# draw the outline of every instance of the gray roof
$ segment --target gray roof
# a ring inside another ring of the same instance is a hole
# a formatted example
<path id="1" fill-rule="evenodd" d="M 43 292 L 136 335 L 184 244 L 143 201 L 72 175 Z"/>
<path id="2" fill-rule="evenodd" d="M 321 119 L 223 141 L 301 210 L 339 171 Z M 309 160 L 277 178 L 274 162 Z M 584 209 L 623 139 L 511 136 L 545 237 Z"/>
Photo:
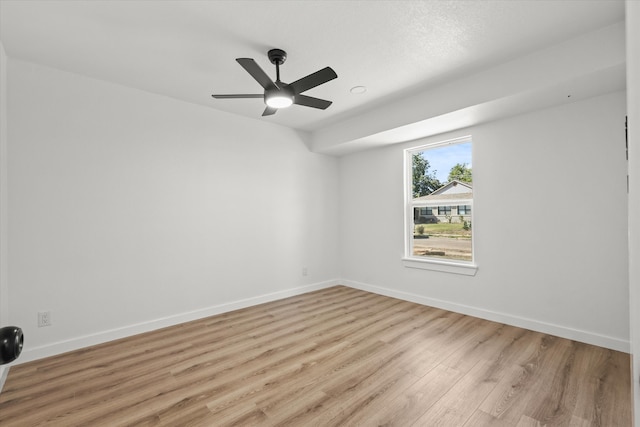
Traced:
<path id="1" fill-rule="evenodd" d="M 414 202 L 435 202 L 458 201 L 462 202 L 474 199 L 473 196 L 472 184 L 463 182 L 457 180 L 453 180 L 437 189 L 431 194 L 419 197 L 413 199 Z M 468 189 L 468 192 L 449 193 L 439 194 L 452 186 L 457 186 L 459 184 Z"/>
<path id="2" fill-rule="evenodd" d="M 442 201 L 447 201 L 458 200 L 462 201 L 467 200 L 473 200 L 473 192 L 467 193 L 443 194 L 432 194 L 412 199 L 414 202 L 419 201 L 431 202 Z"/>

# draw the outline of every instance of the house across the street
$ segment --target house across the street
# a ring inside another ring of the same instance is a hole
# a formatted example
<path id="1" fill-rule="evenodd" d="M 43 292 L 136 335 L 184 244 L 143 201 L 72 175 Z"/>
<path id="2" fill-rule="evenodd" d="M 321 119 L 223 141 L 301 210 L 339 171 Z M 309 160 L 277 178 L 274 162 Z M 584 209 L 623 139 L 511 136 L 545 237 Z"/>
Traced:
<path id="1" fill-rule="evenodd" d="M 456 180 L 454 180 L 439 188 L 431 194 L 413 199 L 414 205 L 414 223 L 419 224 L 445 222 L 461 222 L 470 220 L 473 197 L 473 193 L 472 184 Z"/>

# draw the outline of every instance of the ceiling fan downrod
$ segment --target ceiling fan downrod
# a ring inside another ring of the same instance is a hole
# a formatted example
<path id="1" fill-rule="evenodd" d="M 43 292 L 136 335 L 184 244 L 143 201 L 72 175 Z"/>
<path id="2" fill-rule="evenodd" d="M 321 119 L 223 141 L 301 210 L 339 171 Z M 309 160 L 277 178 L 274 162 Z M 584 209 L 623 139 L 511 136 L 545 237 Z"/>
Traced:
<path id="1" fill-rule="evenodd" d="M 286 61 L 287 55 L 285 51 L 280 49 L 272 49 L 268 51 L 268 57 L 271 63 L 276 66 L 276 82 L 280 84 L 280 73 L 279 66 L 283 64 Z"/>

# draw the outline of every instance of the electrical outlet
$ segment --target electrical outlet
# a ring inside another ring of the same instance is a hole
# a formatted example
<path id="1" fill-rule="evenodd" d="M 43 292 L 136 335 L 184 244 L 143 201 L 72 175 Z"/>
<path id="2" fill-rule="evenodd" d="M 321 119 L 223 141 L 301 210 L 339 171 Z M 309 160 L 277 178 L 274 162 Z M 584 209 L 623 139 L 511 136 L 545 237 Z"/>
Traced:
<path id="1" fill-rule="evenodd" d="M 302 270 L 302 276 L 307 276 L 308 274 L 308 269 L 307 267 L 303 267 Z"/>
<path id="2" fill-rule="evenodd" d="M 40 327 L 51 326 L 52 322 L 51 321 L 51 313 L 50 311 L 46 311 L 44 312 L 38 312 L 38 327 Z"/>

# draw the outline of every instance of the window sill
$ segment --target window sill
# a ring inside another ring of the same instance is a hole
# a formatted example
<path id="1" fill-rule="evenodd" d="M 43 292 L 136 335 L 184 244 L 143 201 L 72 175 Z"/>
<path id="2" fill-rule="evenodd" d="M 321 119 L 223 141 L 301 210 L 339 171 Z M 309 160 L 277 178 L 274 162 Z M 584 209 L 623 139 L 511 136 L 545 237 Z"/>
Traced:
<path id="1" fill-rule="evenodd" d="M 464 275 L 471 276 L 475 276 L 478 268 L 476 264 L 442 261 L 429 259 L 407 258 L 403 258 L 402 261 L 404 266 L 408 268 L 412 268 L 429 270 Z"/>

